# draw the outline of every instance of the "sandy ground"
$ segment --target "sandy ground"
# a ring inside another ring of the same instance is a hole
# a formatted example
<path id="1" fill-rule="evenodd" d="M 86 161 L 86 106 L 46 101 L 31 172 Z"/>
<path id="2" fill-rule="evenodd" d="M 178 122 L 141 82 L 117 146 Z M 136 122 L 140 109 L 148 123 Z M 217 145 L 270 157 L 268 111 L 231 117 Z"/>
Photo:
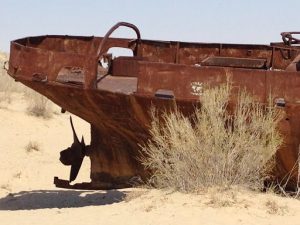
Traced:
<path id="1" fill-rule="evenodd" d="M 79 191 L 58 189 L 53 186 L 53 176 L 68 179 L 69 168 L 62 165 L 59 161 L 59 151 L 69 146 L 72 142 L 72 135 L 69 120 L 69 114 L 59 114 L 59 108 L 55 109 L 57 113 L 50 119 L 43 119 L 25 114 L 26 102 L 21 94 L 13 94 L 11 104 L 1 102 L 0 110 L 0 224 L 5 225 L 64 224 L 114 224 L 118 225 L 163 224 L 177 225 L 188 224 L 251 224 L 259 225 L 274 224 L 295 225 L 300 224 L 300 200 L 280 197 L 270 193 L 266 194 L 239 190 L 231 190 L 221 193 L 217 190 L 209 190 L 206 194 L 190 195 L 174 192 L 140 189 L 130 189 L 103 191 Z M 89 142 L 89 125 L 75 116 L 74 125 L 79 136 L 84 135 L 87 143 Z M 89 180 L 89 161 L 86 157 L 77 182 Z M 30 141 L 38 143 L 39 151 L 26 152 L 26 146 Z"/>

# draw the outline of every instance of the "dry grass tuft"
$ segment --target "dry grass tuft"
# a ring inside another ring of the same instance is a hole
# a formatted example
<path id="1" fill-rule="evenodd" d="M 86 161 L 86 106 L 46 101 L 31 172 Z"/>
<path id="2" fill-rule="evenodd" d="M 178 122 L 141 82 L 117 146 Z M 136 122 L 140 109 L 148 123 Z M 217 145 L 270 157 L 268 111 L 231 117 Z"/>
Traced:
<path id="1" fill-rule="evenodd" d="M 4 63 L 8 58 L 6 54 L 0 52 L 0 102 L 6 102 L 10 103 L 11 101 L 11 91 L 10 91 L 12 84 L 12 79 L 8 79 L 10 78 L 6 75 L 6 71 L 3 69 Z"/>
<path id="2" fill-rule="evenodd" d="M 265 204 L 265 205 L 267 209 L 267 213 L 274 215 L 283 215 L 287 214 L 289 210 L 287 206 L 286 205 L 284 206 L 279 205 L 275 200 L 267 200 Z"/>
<path id="3" fill-rule="evenodd" d="M 31 152 L 35 151 L 37 152 L 41 151 L 41 149 L 40 144 L 34 141 L 30 141 L 25 147 L 26 152 L 30 153 Z"/>
<path id="4" fill-rule="evenodd" d="M 11 185 L 9 184 L 2 184 L 0 187 L 0 189 L 7 190 L 5 191 L 11 192 L 12 190 Z"/>
<path id="5" fill-rule="evenodd" d="M 25 96 L 27 100 L 28 105 L 26 110 L 27 112 L 27 114 L 38 117 L 43 117 L 41 118 L 47 119 L 51 118 L 53 115 L 52 105 L 53 105 L 47 98 L 34 91 L 28 90 L 27 90 L 25 94 Z"/>
<path id="6" fill-rule="evenodd" d="M 255 102 L 251 96 L 244 91 L 239 91 L 236 107 L 230 115 L 228 109 L 231 87 L 229 82 L 218 87 L 207 89 L 201 97 L 201 108 L 196 108 L 194 118 L 186 118 L 177 110 L 170 113 L 163 113 L 162 117 L 157 116 L 155 110 L 152 114 L 151 139 L 142 149 L 143 156 L 141 160 L 144 165 L 154 173 L 149 184 L 159 188 L 169 188 L 185 192 L 192 192 L 216 186 L 223 187 L 240 186 L 253 189 L 262 189 L 264 180 L 268 177 L 273 166 L 274 156 L 277 150 L 282 143 L 282 139 L 276 127 L 281 117 L 278 109 L 271 105 L 265 106 Z"/>
<path id="7" fill-rule="evenodd" d="M 18 173 L 13 174 L 13 178 L 20 179 L 22 174 L 22 172 L 18 172 Z"/>
<path id="8" fill-rule="evenodd" d="M 238 189 L 231 189 L 233 190 L 226 189 L 214 188 L 210 188 L 207 193 L 208 193 L 209 197 L 209 201 L 205 203 L 207 204 L 207 205 L 215 208 L 226 207 L 231 207 L 235 205 L 240 203 L 237 196 L 238 192 L 239 192 Z"/>

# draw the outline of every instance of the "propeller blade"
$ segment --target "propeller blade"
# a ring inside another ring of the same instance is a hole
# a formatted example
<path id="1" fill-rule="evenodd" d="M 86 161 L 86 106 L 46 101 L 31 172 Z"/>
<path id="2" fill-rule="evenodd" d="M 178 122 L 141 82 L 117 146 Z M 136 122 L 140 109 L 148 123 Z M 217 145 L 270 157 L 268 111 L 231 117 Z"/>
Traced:
<path id="1" fill-rule="evenodd" d="M 70 121 L 73 134 L 74 143 L 80 143 L 74 128 L 72 120 L 72 118 L 70 115 Z"/>
<path id="2" fill-rule="evenodd" d="M 84 155 L 77 161 L 77 162 L 71 165 L 70 176 L 69 181 L 71 182 L 75 180 L 78 174 L 81 167 L 83 161 Z"/>
<path id="3" fill-rule="evenodd" d="M 73 134 L 73 138 L 74 140 L 71 146 L 71 147 L 68 148 L 60 152 L 60 161 L 65 165 L 71 165 L 70 176 L 69 181 L 71 182 L 75 180 L 78 174 L 82 164 L 86 151 L 86 147 L 83 136 L 82 137 L 81 142 L 79 142 L 79 140 L 75 131 L 71 115 L 70 117 L 70 121 Z"/>
<path id="4" fill-rule="evenodd" d="M 84 155 L 85 153 L 85 152 L 86 148 L 85 150 L 86 145 L 84 139 L 84 137 L 82 135 L 81 144 L 83 147 Z"/>

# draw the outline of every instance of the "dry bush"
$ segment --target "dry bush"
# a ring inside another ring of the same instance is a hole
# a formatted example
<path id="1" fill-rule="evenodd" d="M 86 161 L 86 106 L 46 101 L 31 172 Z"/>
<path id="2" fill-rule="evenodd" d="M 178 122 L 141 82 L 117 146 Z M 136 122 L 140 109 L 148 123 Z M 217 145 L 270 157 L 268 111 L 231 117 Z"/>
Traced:
<path id="1" fill-rule="evenodd" d="M 41 151 L 40 144 L 34 141 L 30 141 L 25 147 L 26 152 L 31 153 L 29 152 L 38 151 L 36 152 Z"/>
<path id="2" fill-rule="evenodd" d="M 51 102 L 45 97 L 36 92 L 31 90 L 27 90 L 25 94 L 25 97 L 27 101 L 27 105 L 28 103 L 26 110 L 28 114 L 33 116 L 40 117 L 47 119 L 51 118 L 53 115 L 53 111 L 52 109 L 53 103 Z"/>
<path id="3" fill-rule="evenodd" d="M 277 150 L 282 143 L 282 139 L 276 127 L 281 117 L 278 109 L 271 105 L 267 106 L 257 103 L 246 91 L 240 91 L 237 98 L 237 104 L 231 115 L 228 110 L 231 87 L 229 83 L 213 88 L 208 88 L 201 97 L 201 107 L 195 109 L 195 114 L 193 118 L 185 118 L 178 109 L 170 113 L 164 113 L 159 117 L 155 111 L 152 112 L 151 139 L 142 148 L 142 156 L 141 160 L 145 167 L 154 172 L 149 184 L 159 188 L 169 188 L 185 192 L 191 192 L 216 186 L 223 187 L 241 186 L 253 189 L 259 189 L 263 187 L 263 182 L 268 176 L 271 168 L 273 168 L 274 156 Z"/>
<path id="4" fill-rule="evenodd" d="M 280 205 L 274 200 L 267 200 L 265 204 L 265 205 L 267 209 L 267 213 L 274 215 L 283 215 L 287 214 L 289 210 L 287 206 L 285 204 L 284 206 Z"/>
<path id="5" fill-rule="evenodd" d="M 223 189 L 221 190 L 217 188 L 216 189 L 212 188 L 209 191 L 209 200 L 206 204 L 209 206 L 216 208 L 225 207 L 231 207 L 238 204 L 241 204 L 237 197 L 238 190 L 225 190 Z"/>

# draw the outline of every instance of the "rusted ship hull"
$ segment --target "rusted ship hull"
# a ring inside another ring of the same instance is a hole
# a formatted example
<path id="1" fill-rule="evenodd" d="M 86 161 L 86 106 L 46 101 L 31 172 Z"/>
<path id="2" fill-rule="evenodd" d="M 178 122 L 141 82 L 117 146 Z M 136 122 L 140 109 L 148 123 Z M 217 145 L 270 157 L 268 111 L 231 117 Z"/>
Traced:
<path id="1" fill-rule="evenodd" d="M 285 117 L 280 123 L 280 128 L 285 138 L 285 144 L 277 153 L 277 179 L 285 179 L 291 173 L 290 186 L 295 185 L 297 174 L 295 167 L 297 160 L 300 141 L 300 73 L 297 66 L 300 50 L 295 44 L 296 39 L 285 35 L 285 42 L 268 45 L 247 45 L 170 42 L 142 40 L 138 30 L 133 24 L 119 23 L 110 30 L 103 38 L 95 37 L 47 36 L 24 38 L 11 42 L 11 48 L 9 64 L 9 73 L 13 78 L 47 97 L 64 109 L 82 118 L 91 124 L 91 142 L 87 149 L 86 154 L 91 158 L 91 174 L 92 184 L 88 187 L 111 188 L 128 186 L 128 182 L 135 177 L 147 178 L 149 174 L 138 160 L 140 147 L 149 137 L 149 128 L 150 122 L 149 110 L 151 106 L 161 109 L 172 107 L 175 101 L 184 114 L 189 115 L 193 112 L 195 105 L 201 104 L 201 94 L 203 90 L 203 83 L 212 86 L 225 82 L 229 74 L 233 83 L 233 92 L 244 86 L 258 101 L 266 103 L 271 92 L 275 103 L 277 98 L 281 100 L 280 106 L 284 112 Z M 120 26 L 126 26 L 134 29 L 137 34 L 137 39 L 131 40 L 127 39 L 109 38 L 110 34 Z M 111 47 L 119 47 L 131 49 L 134 56 L 112 58 L 107 52 Z M 73 187 L 66 182 L 56 179 L 57 186 Z M 107 67 L 103 67 L 103 62 L 107 62 Z"/>

